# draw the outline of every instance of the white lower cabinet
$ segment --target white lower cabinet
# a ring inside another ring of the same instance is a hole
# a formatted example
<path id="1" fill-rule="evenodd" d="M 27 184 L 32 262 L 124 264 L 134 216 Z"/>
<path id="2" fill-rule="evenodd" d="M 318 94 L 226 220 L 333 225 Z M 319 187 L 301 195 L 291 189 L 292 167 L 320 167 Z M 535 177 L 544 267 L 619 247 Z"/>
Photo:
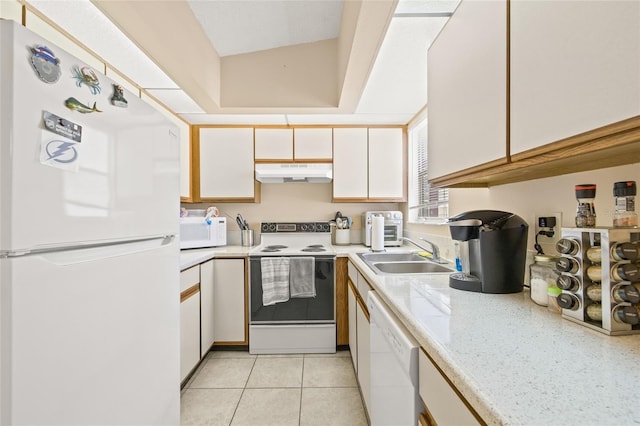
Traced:
<path id="1" fill-rule="evenodd" d="M 473 425 L 477 425 L 482 424 L 466 403 L 462 398 L 423 351 L 421 350 L 419 356 L 419 393 L 422 400 L 430 417 L 425 423 L 441 426 L 452 425 L 452 426 Z"/>
<path id="2" fill-rule="evenodd" d="M 349 343 L 350 353 L 364 402 L 366 412 L 370 413 L 371 385 L 370 356 L 370 328 L 369 314 L 366 305 L 366 298 L 370 288 L 367 282 L 351 262 L 348 262 L 348 274 L 350 282 L 348 290 Z M 363 295 L 361 288 L 367 290 Z"/>
<path id="3" fill-rule="evenodd" d="M 181 351 L 180 364 L 181 383 L 186 378 L 193 369 L 200 362 L 200 291 L 199 287 L 200 275 L 200 269 L 198 265 L 181 272 L 180 279 L 181 300 L 180 309 L 181 316 L 180 323 L 180 347 Z"/>
<path id="4" fill-rule="evenodd" d="M 216 343 L 229 344 L 247 344 L 246 332 L 245 287 L 245 259 L 233 259 L 221 258 L 214 260 L 213 274 L 214 278 L 214 332 Z"/>
<path id="5" fill-rule="evenodd" d="M 358 368 L 357 375 L 365 405 L 365 410 L 370 413 L 371 389 L 370 351 L 370 326 L 368 314 L 365 308 L 359 301 L 356 308 L 357 328 L 357 344 L 358 348 L 357 355 L 357 362 Z"/>
<path id="6" fill-rule="evenodd" d="M 350 353 L 356 374 L 358 370 L 357 355 L 358 350 L 357 339 L 357 321 L 356 312 L 357 300 L 353 289 L 350 284 L 348 287 L 348 313 L 349 343 Z"/>
<path id="7" fill-rule="evenodd" d="M 210 260 L 200 265 L 200 337 L 201 341 L 200 343 L 201 357 L 204 357 L 214 343 L 214 314 L 215 310 L 214 303 L 214 261 Z"/>

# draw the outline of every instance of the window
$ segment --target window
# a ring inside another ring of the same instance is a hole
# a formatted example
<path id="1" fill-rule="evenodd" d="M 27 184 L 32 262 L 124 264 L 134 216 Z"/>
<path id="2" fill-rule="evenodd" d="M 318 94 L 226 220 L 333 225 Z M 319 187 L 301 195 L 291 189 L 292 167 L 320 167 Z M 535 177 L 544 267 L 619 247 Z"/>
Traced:
<path id="1" fill-rule="evenodd" d="M 449 196 L 448 189 L 433 187 L 428 183 L 428 146 L 427 119 L 425 118 L 409 129 L 409 163 L 410 168 L 409 183 L 409 221 L 416 223 L 442 223 L 448 216 L 448 204 Z"/>

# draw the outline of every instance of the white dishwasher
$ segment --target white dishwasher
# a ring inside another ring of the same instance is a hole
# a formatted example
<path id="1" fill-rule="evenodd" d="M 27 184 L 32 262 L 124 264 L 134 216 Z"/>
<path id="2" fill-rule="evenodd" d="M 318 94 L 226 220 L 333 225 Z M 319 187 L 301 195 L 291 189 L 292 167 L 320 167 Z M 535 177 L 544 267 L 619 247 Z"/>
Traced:
<path id="1" fill-rule="evenodd" d="M 372 426 L 392 425 L 397 426 L 415 426 L 423 407 L 418 391 L 418 355 L 419 345 L 397 318 L 374 292 L 369 291 L 367 303 L 370 316 L 370 343 L 371 401 L 370 418 Z"/>

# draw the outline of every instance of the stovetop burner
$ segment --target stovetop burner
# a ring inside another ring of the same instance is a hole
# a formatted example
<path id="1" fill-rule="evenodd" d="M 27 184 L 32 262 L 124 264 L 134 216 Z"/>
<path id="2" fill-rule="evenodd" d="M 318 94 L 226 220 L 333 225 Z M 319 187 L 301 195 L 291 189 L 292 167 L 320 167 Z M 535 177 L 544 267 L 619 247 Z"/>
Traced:
<path id="1" fill-rule="evenodd" d="M 283 249 L 285 249 L 289 247 L 285 245 L 269 245 L 260 250 L 262 251 L 260 252 L 279 252 Z"/>
<path id="2" fill-rule="evenodd" d="M 308 245 L 308 246 L 301 249 L 301 251 L 306 252 L 322 252 L 326 251 L 326 248 L 321 244 L 311 244 L 313 245 Z"/>
<path id="3" fill-rule="evenodd" d="M 253 249 L 250 254 L 252 256 L 327 256 L 334 255 L 335 253 L 331 244 L 331 236 L 329 222 L 284 222 L 282 223 L 262 223 L 261 230 L 261 244 Z"/>

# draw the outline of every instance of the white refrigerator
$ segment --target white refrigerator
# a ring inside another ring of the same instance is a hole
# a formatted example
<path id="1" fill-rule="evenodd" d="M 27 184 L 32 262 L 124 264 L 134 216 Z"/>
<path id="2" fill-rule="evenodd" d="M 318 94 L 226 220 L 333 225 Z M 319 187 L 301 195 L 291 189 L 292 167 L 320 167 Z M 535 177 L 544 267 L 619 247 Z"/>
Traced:
<path id="1" fill-rule="evenodd" d="M 179 207 L 179 145 L 177 128 L 161 114 L 96 70 L 34 33 L 11 21 L 0 21 L 0 425 L 154 425 L 179 423 L 180 386 L 179 365 L 179 251 L 177 242 Z"/>

